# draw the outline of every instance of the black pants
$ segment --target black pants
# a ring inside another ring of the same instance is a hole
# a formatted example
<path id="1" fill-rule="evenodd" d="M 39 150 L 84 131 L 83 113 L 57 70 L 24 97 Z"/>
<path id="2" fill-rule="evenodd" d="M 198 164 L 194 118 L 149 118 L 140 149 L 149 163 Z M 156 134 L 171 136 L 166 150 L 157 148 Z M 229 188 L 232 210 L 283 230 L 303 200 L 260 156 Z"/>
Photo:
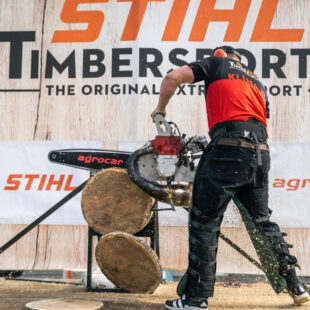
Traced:
<path id="1" fill-rule="evenodd" d="M 186 293 L 191 296 L 209 297 L 213 296 L 216 268 L 216 260 L 218 239 L 220 232 L 220 227 L 224 213 L 230 200 L 236 195 L 252 216 L 266 233 L 278 258 L 280 265 L 285 269 L 287 265 L 297 263 L 296 258 L 289 254 L 288 247 L 281 234 L 277 224 L 269 220 L 271 211 L 268 207 L 268 172 L 270 168 L 270 162 L 269 151 L 261 150 L 262 165 L 257 165 L 257 154 L 255 149 L 235 146 L 217 145 L 215 140 L 208 147 L 201 159 L 200 166 L 195 179 L 194 186 L 192 206 L 190 214 L 189 237 L 190 246 L 189 253 L 188 279 Z"/>

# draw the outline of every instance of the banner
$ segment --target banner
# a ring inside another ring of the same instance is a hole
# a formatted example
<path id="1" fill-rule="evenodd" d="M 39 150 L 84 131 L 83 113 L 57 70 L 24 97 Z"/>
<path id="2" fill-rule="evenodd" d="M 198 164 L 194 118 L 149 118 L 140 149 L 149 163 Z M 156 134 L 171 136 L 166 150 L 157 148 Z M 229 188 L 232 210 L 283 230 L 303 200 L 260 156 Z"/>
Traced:
<path id="1" fill-rule="evenodd" d="M 263 79 L 271 104 L 271 109 L 273 140 L 304 142 L 309 136 L 310 124 L 303 116 L 307 114 L 310 91 L 309 78 L 309 26 L 310 2 L 306 0 L 111 0 L 28 0 L 24 2 L 16 0 L 3 0 L 0 13 L 0 47 L 1 73 L 0 102 L 1 112 L 6 115 L 0 135 L 0 139 L 27 140 L 74 140 L 79 137 L 104 141 L 105 147 L 114 148 L 119 141 L 144 141 L 149 139 L 154 131 L 149 116 L 157 103 L 161 81 L 167 72 L 192 61 L 209 56 L 213 48 L 222 45 L 231 45 L 238 49 L 246 65 Z M 202 134 L 208 132 L 204 102 L 204 84 L 180 85 L 168 108 L 168 116 L 175 121 L 189 134 Z M 289 132 L 282 133 L 282 128 L 289 128 Z M 22 18 L 15 18 L 22 12 Z"/>
<path id="2" fill-rule="evenodd" d="M 271 170 L 269 176 L 269 206 L 273 211 L 271 219 L 275 220 L 281 226 L 291 228 L 310 228 L 310 210 L 309 206 L 310 196 L 310 143 L 300 143 L 296 144 L 290 143 L 274 143 L 270 143 L 271 157 Z"/>
<path id="3" fill-rule="evenodd" d="M 101 143 L 97 142 L 84 142 L 80 141 L 72 142 L 47 142 L 43 141 L 31 142 L 8 142 L 2 141 L 0 144 L 1 151 L 0 156 L 1 167 L 0 190 L 1 203 L 0 212 L 0 224 L 28 224 L 32 222 L 91 176 L 89 171 L 56 164 L 49 162 L 47 155 L 52 150 L 75 148 L 100 148 Z M 82 214 L 81 207 L 81 193 L 79 193 L 41 223 L 46 224 L 79 225 L 87 224 Z"/>
<path id="4" fill-rule="evenodd" d="M 90 171 L 56 164 L 48 161 L 47 154 L 53 150 L 73 148 L 97 149 L 101 147 L 99 142 L 41 142 L 0 142 L 1 150 L 0 161 L 7 164 L 2 165 L 0 184 L 1 208 L 0 223 L 13 224 L 29 224 L 90 177 Z M 271 158 L 271 170 L 269 174 L 269 206 L 273 211 L 271 219 L 277 222 L 281 227 L 294 228 L 310 228 L 310 217 L 308 203 L 310 199 L 310 144 L 273 143 L 270 144 Z M 86 224 L 81 211 L 81 194 L 78 194 L 43 222 L 45 224 L 83 225 Z M 177 211 L 164 211 L 160 213 L 160 226 L 187 226 L 188 212 L 177 206 Z M 223 222 L 223 227 L 240 227 L 240 219 L 237 208 L 230 203 Z M 142 146 L 143 143 L 120 142 L 119 151 L 133 151 Z M 158 207 L 169 207 L 161 202 Z"/>

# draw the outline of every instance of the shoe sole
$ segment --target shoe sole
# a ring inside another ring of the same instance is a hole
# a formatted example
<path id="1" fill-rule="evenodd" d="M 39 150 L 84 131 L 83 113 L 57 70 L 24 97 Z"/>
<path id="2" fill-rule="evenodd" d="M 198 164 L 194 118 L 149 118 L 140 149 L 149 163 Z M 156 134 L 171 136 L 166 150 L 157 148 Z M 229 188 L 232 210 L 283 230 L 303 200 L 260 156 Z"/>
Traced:
<path id="1" fill-rule="evenodd" d="M 309 298 L 309 294 L 306 292 L 304 293 L 299 296 L 294 296 L 294 299 L 293 297 L 295 304 L 300 305 L 309 301 L 310 300 Z"/>
<path id="2" fill-rule="evenodd" d="M 203 309 L 204 310 L 208 310 L 208 308 L 203 308 L 190 306 L 190 307 L 183 308 L 179 308 L 171 307 L 167 305 L 165 305 L 165 308 L 169 310 L 181 309 L 192 310 L 199 310 Z"/>

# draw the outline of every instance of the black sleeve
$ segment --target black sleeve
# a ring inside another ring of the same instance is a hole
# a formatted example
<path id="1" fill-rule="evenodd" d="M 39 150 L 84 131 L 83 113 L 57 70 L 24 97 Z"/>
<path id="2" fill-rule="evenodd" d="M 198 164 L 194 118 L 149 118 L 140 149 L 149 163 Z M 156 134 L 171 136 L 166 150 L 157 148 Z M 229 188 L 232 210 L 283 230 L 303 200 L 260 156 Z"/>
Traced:
<path id="1" fill-rule="evenodd" d="M 220 57 L 209 57 L 201 60 L 190 63 L 188 65 L 192 70 L 195 78 L 193 83 L 195 83 L 204 80 L 208 80 L 214 71 L 218 64 L 219 60 L 221 60 Z"/>

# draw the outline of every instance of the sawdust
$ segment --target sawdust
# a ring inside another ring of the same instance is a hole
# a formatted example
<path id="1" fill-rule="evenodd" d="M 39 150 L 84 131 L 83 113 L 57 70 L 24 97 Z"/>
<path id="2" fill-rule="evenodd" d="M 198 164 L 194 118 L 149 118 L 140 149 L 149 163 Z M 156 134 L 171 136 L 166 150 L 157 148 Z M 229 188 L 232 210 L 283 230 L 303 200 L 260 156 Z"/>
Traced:
<path id="1" fill-rule="evenodd" d="M 138 294 L 91 292 L 87 292 L 85 287 L 77 286 L 66 284 L 54 284 L 6 280 L 2 278 L 0 281 L 0 310 L 20 310 L 24 309 L 25 304 L 31 301 L 54 298 L 67 298 L 102 301 L 104 305 L 102 309 L 124 309 L 128 310 L 141 309 L 147 310 L 154 309 L 164 309 L 164 300 L 176 298 L 176 289 L 177 283 L 161 284 L 152 295 Z M 288 294 L 284 293 L 276 295 L 268 284 L 263 283 L 249 284 L 242 284 L 242 288 L 224 287 L 222 283 L 217 283 L 215 290 L 215 297 L 209 299 L 209 310 L 228 310 L 232 309 L 245 310 L 257 310 L 296 309 L 291 299 Z M 297 308 L 301 310 L 310 310 L 310 303 Z"/>

